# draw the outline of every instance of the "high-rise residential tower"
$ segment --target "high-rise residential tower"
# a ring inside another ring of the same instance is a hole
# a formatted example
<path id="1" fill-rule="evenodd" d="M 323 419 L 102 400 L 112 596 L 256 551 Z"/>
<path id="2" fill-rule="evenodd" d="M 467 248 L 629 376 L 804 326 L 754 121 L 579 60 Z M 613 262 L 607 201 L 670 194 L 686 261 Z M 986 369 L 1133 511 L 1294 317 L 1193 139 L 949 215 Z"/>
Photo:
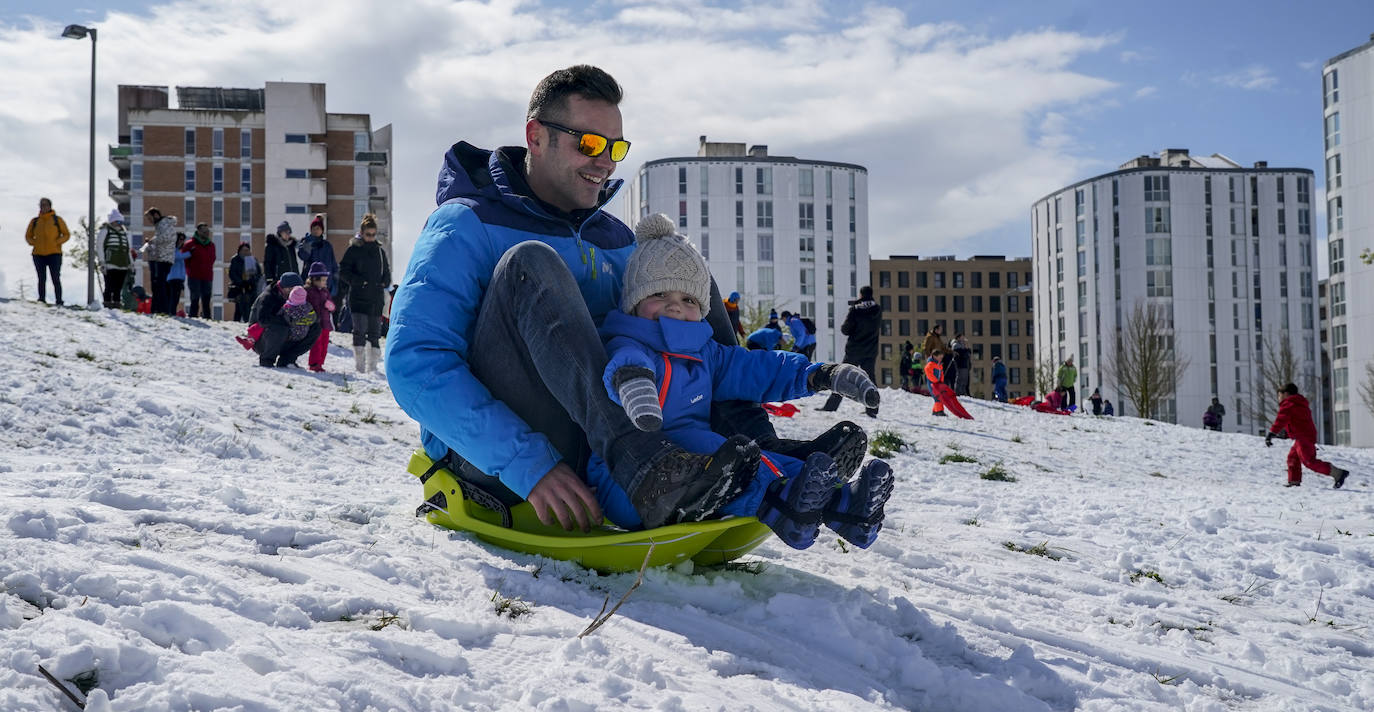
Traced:
<path id="1" fill-rule="evenodd" d="M 1149 417 L 1198 427 L 1214 395 L 1226 406 L 1225 431 L 1261 433 L 1272 417 L 1276 399 L 1264 381 L 1265 358 L 1288 351 L 1296 365 L 1294 377 L 1318 413 L 1321 405 L 1312 214 L 1312 171 L 1300 168 L 1271 168 L 1263 161 L 1248 169 L 1221 155 L 1193 156 L 1185 149 L 1165 149 L 1158 157 L 1140 156 L 1119 169 L 1058 190 L 1033 204 L 1032 222 L 1037 360 L 1054 367 L 1072 355 L 1077 363 L 1079 398 L 1098 386 L 1120 414 L 1139 415 L 1110 369 L 1114 355 L 1126 346 L 1126 327 L 1136 304 L 1162 306 L 1166 329 L 1155 336 L 1171 357 L 1188 361 L 1172 397 L 1164 399 Z"/>
<path id="2" fill-rule="evenodd" d="M 1374 447 L 1374 266 L 1368 262 L 1374 252 L 1374 34 L 1369 42 L 1327 60 L 1323 70 L 1324 144 L 1326 171 L 1327 227 L 1329 266 L 1328 300 L 1329 304 L 1333 443 Z"/>

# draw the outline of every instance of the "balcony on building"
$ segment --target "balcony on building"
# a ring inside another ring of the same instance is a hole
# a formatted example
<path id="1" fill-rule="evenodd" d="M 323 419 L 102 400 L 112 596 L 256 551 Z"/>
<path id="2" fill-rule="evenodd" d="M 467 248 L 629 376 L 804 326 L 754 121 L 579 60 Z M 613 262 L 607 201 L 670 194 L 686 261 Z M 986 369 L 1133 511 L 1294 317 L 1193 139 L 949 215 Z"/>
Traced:
<path id="1" fill-rule="evenodd" d="M 129 170 L 134 148 L 130 145 L 108 145 L 108 157 L 110 162 L 122 171 Z"/>
<path id="2" fill-rule="evenodd" d="M 130 190 L 128 184 L 122 180 L 117 182 L 114 180 L 108 180 L 108 194 L 111 199 L 119 203 L 125 203 L 129 201 L 130 195 Z"/>

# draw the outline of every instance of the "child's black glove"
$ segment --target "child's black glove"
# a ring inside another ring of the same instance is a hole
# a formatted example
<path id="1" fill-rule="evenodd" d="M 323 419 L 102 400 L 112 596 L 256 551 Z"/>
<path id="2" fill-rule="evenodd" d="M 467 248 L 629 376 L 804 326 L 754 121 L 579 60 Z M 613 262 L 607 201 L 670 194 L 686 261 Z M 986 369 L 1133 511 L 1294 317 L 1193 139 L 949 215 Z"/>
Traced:
<path id="1" fill-rule="evenodd" d="M 812 372 L 808 380 L 813 391 L 830 390 L 837 394 L 863 404 L 866 408 L 877 408 L 880 401 L 879 391 L 862 369 L 851 364 L 824 364 Z"/>
<path id="2" fill-rule="evenodd" d="M 1273 443 L 1272 442 L 1274 435 L 1273 433 L 1267 433 L 1265 439 L 1265 443 L 1266 447 L 1272 447 Z"/>

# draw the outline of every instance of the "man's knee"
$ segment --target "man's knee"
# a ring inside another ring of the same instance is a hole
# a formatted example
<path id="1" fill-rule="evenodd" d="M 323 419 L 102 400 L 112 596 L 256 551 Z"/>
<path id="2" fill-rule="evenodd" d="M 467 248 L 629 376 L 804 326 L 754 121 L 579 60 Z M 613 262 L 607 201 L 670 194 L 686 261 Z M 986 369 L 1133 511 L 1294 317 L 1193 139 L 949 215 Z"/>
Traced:
<path id="1" fill-rule="evenodd" d="M 493 276 L 493 281 L 498 276 L 508 274 L 524 279 L 554 276 L 561 274 L 572 276 L 566 264 L 556 251 L 548 244 L 533 239 L 515 245 L 506 251 L 498 263 Z"/>

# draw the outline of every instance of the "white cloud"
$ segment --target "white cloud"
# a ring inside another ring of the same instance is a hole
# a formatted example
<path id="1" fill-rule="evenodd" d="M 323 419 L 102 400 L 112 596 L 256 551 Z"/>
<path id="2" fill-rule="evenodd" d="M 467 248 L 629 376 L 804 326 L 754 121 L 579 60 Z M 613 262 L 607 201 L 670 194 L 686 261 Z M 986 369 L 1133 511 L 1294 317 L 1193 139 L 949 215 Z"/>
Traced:
<path id="1" fill-rule="evenodd" d="M 1269 69 L 1261 65 L 1252 65 L 1241 70 L 1211 77 L 1212 82 L 1227 87 L 1248 90 L 1267 90 L 1274 89 L 1278 83 L 1278 78 L 1271 74 Z"/>
<path id="2" fill-rule="evenodd" d="M 1141 53 L 1133 50 L 1126 50 L 1119 53 L 1119 58 L 1122 63 L 1128 64 L 1137 63 L 1145 61 L 1147 57 Z"/>
<path id="3" fill-rule="evenodd" d="M 120 83 L 260 87 L 268 80 L 325 82 L 330 112 L 370 112 L 375 126 L 394 124 L 394 216 L 400 262 L 433 205 L 434 179 L 444 150 L 459 138 L 486 147 L 519 142 L 525 104 L 536 81 L 553 69 L 583 61 L 610 71 L 626 88 L 625 125 L 635 149 L 617 177 L 631 178 L 642 161 L 695 153 L 697 137 L 768 144 L 774 154 L 857 163 L 869 168 L 871 253 L 946 251 L 958 239 L 1023 219 L 1030 203 L 1048 192 L 1081 177 L 1086 162 L 1074 156 L 1073 122 L 1062 119 L 1114 85 L 1071 68 L 1074 61 L 1110 46 L 1116 39 L 1045 30 L 991 38 L 950 23 L 912 25 L 898 8 L 870 6 L 853 15 L 846 6 L 794 0 L 775 12 L 759 2 L 726 7 L 680 1 L 630 2 L 575 11 L 515 0 L 454 3 L 433 0 L 389 3 L 384 13 L 368 2 L 246 0 L 237 4 L 181 2 L 155 7 L 152 18 L 112 12 L 94 23 L 101 28 L 97 128 L 97 214 L 109 212 L 104 183 L 115 171 L 104 159 L 105 145 L 115 143 L 115 87 Z M 48 195 L 72 223 L 85 209 L 89 46 L 58 38 L 60 26 L 2 27 L 0 94 L 23 99 L 0 103 L 0 151 L 8 158 L 0 179 L 0 263 L 13 290 L 18 279 L 33 279 L 20 234 L 39 195 Z"/>
<path id="4" fill-rule="evenodd" d="M 1135 99 L 1142 99 L 1154 96 L 1158 93 L 1158 88 L 1154 86 L 1145 86 L 1136 90 L 1133 95 Z"/>

